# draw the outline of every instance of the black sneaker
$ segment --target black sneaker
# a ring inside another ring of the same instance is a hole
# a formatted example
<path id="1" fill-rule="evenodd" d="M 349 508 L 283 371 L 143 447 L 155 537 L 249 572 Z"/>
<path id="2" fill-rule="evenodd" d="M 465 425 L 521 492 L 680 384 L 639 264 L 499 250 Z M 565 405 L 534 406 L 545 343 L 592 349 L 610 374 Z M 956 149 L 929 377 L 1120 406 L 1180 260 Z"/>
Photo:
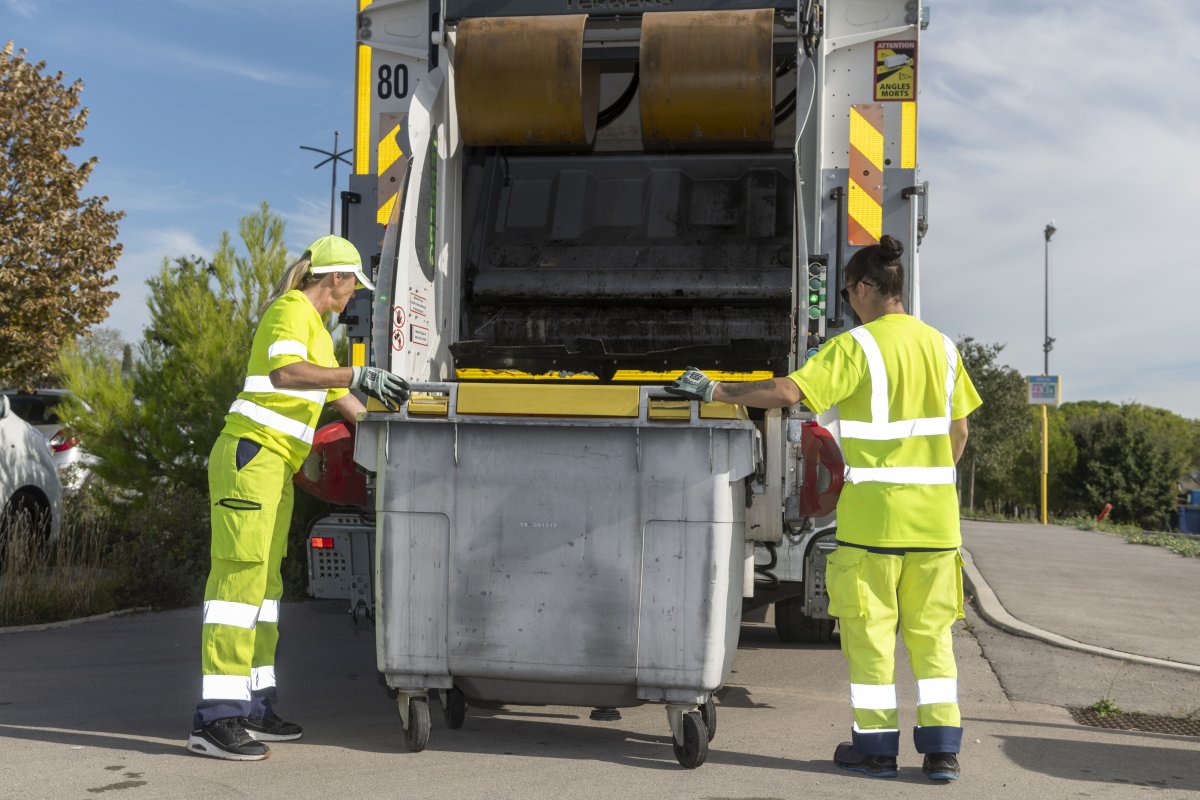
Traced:
<path id="1" fill-rule="evenodd" d="M 261 719 L 244 718 L 241 721 L 245 729 L 252 738 L 258 741 L 289 741 L 301 739 L 303 731 L 300 725 L 284 721 L 277 715 L 272 712 L 268 716 Z"/>
<path id="2" fill-rule="evenodd" d="M 955 753 L 931 753 L 925 755 L 922 769 L 925 775 L 932 780 L 954 780 L 960 778 L 960 766 Z"/>
<path id="3" fill-rule="evenodd" d="M 836 749 L 834 759 L 836 766 L 842 769 L 861 773 L 872 777 L 889 778 L 898 776 L 896 756 L 870 755 L 862 754 L 856 750 L 851 742 L 842 742 Z"/>
<path id="4" fill-rule="evenodd" d="M 225 718 L 214 721 L 194 730 L 187 741 L 186 748 L 192 753 L 230 760 L 238 760 L 253 761 L 266 759 L 270 754 L 269 747 L 254 740 L 243 726 L 239 718 Z"/>

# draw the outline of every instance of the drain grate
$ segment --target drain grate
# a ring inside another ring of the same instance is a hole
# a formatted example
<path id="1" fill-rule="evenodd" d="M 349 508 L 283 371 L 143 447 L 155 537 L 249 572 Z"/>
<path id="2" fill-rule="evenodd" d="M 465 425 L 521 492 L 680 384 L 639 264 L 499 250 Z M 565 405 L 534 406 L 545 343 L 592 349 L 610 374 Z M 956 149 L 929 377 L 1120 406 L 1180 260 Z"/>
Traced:
<path id="1" fill-rule="evenodd" d="M 1077 723 L 1094 727 L 1125 730 L 1134 730 L 1175 735 L 1200 737 L 1200 719 L 1191 719 L 1122 712 L 1105 716 L 1101 716 L 1091 708 L 1083 707 L 1069 707 L 1069 711 Z"/>

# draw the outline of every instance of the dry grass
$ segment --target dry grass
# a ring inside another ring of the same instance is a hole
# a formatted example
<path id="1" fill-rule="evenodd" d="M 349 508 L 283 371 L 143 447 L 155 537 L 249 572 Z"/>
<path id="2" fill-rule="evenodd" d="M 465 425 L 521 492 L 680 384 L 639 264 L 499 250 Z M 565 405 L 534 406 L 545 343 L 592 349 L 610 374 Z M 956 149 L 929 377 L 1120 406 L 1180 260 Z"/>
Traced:
<path id="1" fill-rule="evenodd" d="M 10 529 L 0 574 L 0 627 L 45 623 L 103 613 L 114 609 L 114 579 L 104 570 L 104 556 L 108 530 L 103 517 L 73 514 L 69 509 L 59 537 L 51 542 L 40 542 L 32 534 L 32 525 L 28 517 L 16 520 Z"/>

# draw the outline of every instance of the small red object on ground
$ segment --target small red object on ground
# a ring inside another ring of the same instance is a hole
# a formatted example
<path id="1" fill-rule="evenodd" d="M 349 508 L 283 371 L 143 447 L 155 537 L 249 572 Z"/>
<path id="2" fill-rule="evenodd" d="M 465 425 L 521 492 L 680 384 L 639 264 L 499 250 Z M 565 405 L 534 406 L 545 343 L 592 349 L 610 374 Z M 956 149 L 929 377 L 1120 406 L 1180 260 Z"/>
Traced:
<path id="1" fill-rule="evenodd" d="M 1113 507 L 1111 503 L 1106 503 L 1104 507 L 1097 517 L 1097 521 L 1103 521 L 1111 511 Z"/>

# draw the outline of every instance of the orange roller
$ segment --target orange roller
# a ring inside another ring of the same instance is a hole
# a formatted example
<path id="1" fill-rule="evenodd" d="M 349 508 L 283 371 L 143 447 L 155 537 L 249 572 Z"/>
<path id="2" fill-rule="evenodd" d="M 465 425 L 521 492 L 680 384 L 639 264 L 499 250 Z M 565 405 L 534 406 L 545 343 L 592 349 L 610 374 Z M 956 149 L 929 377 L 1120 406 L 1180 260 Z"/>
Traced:
<path id="1" fill-rule="evenodd" d="M 599 97 L 599 70 L 583 63 L 583 40 L 587 14 L 550 17 L 507 17 L 468 19 L 459 23 L 454 55 L 457 113 L 464 142 L 471 146 L 590 145 L 594 139 Z"/>
<path id="2" fill-rule="evenodd" d="M 640 50 L 640 103 L 643 140 L 649 146 L 704 146 L 772 142 L 774 131 L 773 10 L 648 13 L 643 16 Z"/>

